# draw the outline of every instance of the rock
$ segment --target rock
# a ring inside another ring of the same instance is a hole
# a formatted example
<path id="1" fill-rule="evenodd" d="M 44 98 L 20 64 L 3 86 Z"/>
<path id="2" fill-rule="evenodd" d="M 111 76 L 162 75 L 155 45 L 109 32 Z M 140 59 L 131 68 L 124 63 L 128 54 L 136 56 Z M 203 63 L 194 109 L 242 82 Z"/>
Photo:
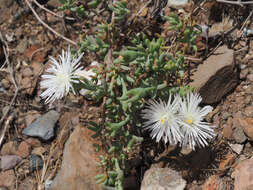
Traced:
<path id="1" fill-rule="evenodd" d="M 244 146 L 240 144 L 229 144 L 232 150 L 239 155 L 240 155 L 242 151 Z"/>
<path id="2" fill-rule="evenodd" d="M 0 186 L 2 186 L 6 187 L 10 189 L 14 189 L 15 179 L 15 174 L 13 170 L 9 170 L 0 172 Z"/>
<path id="3" fill-rule="evenodd" d="M 182 190 L 185 188 L 186 184 L 186 182 L 178 172 L 169 168 L 151 168 L 145 172 L 143 180 L 141 186 L 141 190 Z"/>
<path id="4" fill-rule="evenodd" d="M 253 106 L 251 105 L 249 106 L 247 106 L 244 111 L 245 115 L 249 117 L 253 117 Z"/>
<path id="5" fill-rule="evenodd" d="M 45 190 L 49 190 L 53 181 L 52 180 L 48 180 L 48 178 L 45 182 Z"/>
<path id="6" fill-rule="evenodd" d="M 212 104 L 220 101 L 222 97 L 226 95 L 229 92 L 236 86 L 238 82 L 238 78 L 235 66 L 233 62 L 233 56 L 234 50 L 229 49 L 225 46 L 221 46 L 216 50 L 214 54 L 209 57 L 204 63 L 200 65 L 195 73 L 193 73 L 192 81 L 189 85 L 194 87 L 196 91 L 198 91 L 203 99 L 202 102 L 208 104 Z"/>
<path id="7" fill-rule="evenodd" d="M 244 160 L 240 162 L 239 163 L 236 167 L 234 173 L 234 190 L 248 190 L 253 189 L 253 174 L 252 170 L 253 166 L 253 158 L 245 160 Z"/>
<path id="8" fill-rule="evenodd" d="M 3 171 L 11 169 L 13 169 L 22 159 L 21 157 L 14 155 L 5 155 L 0 157 L 1 161 L 1 163 L 0 167 Z"/>
<path id="9" fill-rule="evenodd" d="M 242 128 L 240 126 L 236 127 L 233 131 L 233 136 L 232 134 L 234 141 L 235 139 L 236 143 L 243 144 L 247 139 L 247 138 L 244 133 Z"/>
<path id="10" fill-rule="evenodd" d="M 23 69 L 22 74 L 23 77 L 31 77 L 33 74 L 33 72 L 30 67 L 27 67 Z"/>
<path id="11" fill-rule="evenodd" d="M 30 154 L 31 150 L 31 146 L 27 143 L 24 141 L 23 142 L 22 141 L 18 147 L 18 149 L 16 154 L 21 157 L 24 158 L 28 157 Z"/>
<path id="12" fill-rule="evenodd" d="M 223 135 L 224 137 L 230 140 L 232 139 L 233 135 L 233 131 L 232 124 L 233 118 L 231 117 L 229 117 L 226 124 L 223 126 L 223 131 L 222 129 Z"/>
<path id="13" fill-rule="evenodd" d="M 209 177 L 205 182 L 202 187 L 202 190 L 222 190 L 226 189 L 223 187 L 225 187 L 223 183 L 222 184 L 222 179 L 220 178 L 216 175 L 213 175 Z"/>
<path id="14" fill-rule="evenodd" d="M 240 78 L 241 80 L 245 80 L 246 79 L 249 72 L 249 70 L 247 69 L 245 69 L 241 71 L 240 74 Z"/>
<path id="15" fill-rule="evenodd" d="M 59 17 L 55 17 L 55 16 L 49 13 L 47 13 L 47 21 L 51 24 L 55 24 L 55 23 L 60 21 L 61 19 Z"/>
<path id="16" fill-rule="evenodd" d="M 189 0 L 168 0 L 167 6 L 177 9 L 181 9 L 185 7 L 187 5 L 188 1 Z"/>
<path id="17" fill-rule="evenodd" d="M 60 1 L 60 0 L 50 0 L 47 2 L 47 6 L 48 5 L 54 8 L 57 8 L 63 5 L 62 4 Z"/>
<path id="18" fill-rule="evenodd" d="M 6 143 L 5 143 L 2 148 L 1 151 L 1 155 L 12 155 L 16 154 L 17 148 L 17 142 L 15 141 L 10 141 Z"/>
<path id="19" fill-rule="evenodd" d="M 253 119 L 251 118 L 246 118 L 245 120 L 241 119 L 239 119 L 240 124 L 242 127 L 244 132 L 249 139 L 249 140 L 253 141 Z"/>
<path id="20" fill-rule="evenodd" d="M 43 161 L 41 157 L 37 155 L 34 155 L 32 154 L 29 159 L 29 171 L 32 172 L 36 170 L 40 170 L 43 166 Z"/>
<path id="21" fill-rule="evenodd" d="M 53 110 L 52 110 L 41 116 L 37 119 L 31 124 L 25 128 L 22 132 L 22 134 L 33 137 L 39 137 L 44 140 L 50 140 L 54 135 L 54 128 L 55 124 L 58 120 L 60 115 L 59 113 Z"/>
<path id="22" fill-rule="evenodd" d="M 77 126 L 66 143 L 64 149 L 62 165 L 60 170 L 51 186 L 50 190 L 79 190 L 83 189 L 92 190 L 101 190 L 101 189 L 94 179 L 94 175 L 95 176 L 104 172 L 98 167 L 99 159 L 99 153 L 95 152 L 93 145 L 95 140 L 90 137 L 92 133 L 89 129 Z"/>
<path id="23" fill-rule="evenodd" d="M 232 134 L 234 141 L 235 139 L 236 143 L 242 144 L 243 143 L 247 140 L 247 138 L 243 131 L 243 128 L 240 122 L 240 121 L 242 117 L 240 113 L 239 115 L 239 111 L 236 115 L 235 113 L 232 123 L 233 123 L 233 136 Z"/>
<path id="24" fill-rule="evenodd" d="M 10 81 L 4 78 L 4 79 L 1 80 L 1 83 L 3 87 L 7 90 L 9 89 L 11 85 Z"/>

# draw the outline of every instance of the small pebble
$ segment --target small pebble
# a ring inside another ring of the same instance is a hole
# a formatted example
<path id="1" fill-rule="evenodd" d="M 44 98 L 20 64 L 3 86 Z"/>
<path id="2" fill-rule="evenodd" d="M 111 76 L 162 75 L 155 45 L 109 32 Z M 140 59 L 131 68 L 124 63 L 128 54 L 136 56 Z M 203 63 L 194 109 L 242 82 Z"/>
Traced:
<path id="1" fill-rule="evenodd" d="M 33 153 L 30 157 L 29 164 L 29 168 L 30 172 L 32 172 L 38 169 L 38 170 L 42 168 L 43 166 L 43 161 L 41 157 L 37 155 L 33 155 Z"/>

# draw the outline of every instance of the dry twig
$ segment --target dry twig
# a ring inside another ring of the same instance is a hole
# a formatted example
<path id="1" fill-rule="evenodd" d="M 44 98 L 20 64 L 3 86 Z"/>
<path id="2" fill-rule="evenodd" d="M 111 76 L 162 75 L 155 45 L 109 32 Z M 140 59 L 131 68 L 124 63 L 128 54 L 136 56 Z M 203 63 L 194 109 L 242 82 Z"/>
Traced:
<path id="1" fill-rule="evenodd" d="M 4 113 L 0 121 L 0 127 L 2 123 L 7 116 L 17 96 L 19 89 L 19 88 L 15 79 L 13 68 L 13 65 L 10 63 L 9 58 L 9 48 L 7 43 L 3 38 L 2 34 L 0 32 L 0 39 L 4 44 L 3 48 L 5 56 L 5 62 L 7 63 L 9 70 L 12 81 L 15 87 L 15 93 L 11 101 L 9 106 L 5 112 Z"/>
<path id="2" fill-rule="evenodd" d="M 241 0 L 236 1 L 222 0 L 216 0 L 217 2 L 231 4 L 242 6 L 245 5 L 253 4 L 253 1 L 249 1 L 241 2 Z"/>
<path id="3" fill-rule="evenodd" d="M 49 13 L 55 16 L 55 17 L 64 18 L 68 20 L 72 20 L 72 21 L 76 19 L 74 18 L 66 16 L 68 17 L 66 17 L 58 14 L 46 8 L 35 0 L 32 1 L 39 7 Z"/>
<path id="4" fill-rule="evenodd" d="M 29 7 L 37 19 L 43 26 L 47 28 L 52 32 L 59 37 L 63 39 L 69 43 L 70 43 L 75 46 L 77 46 L 77 43 L 73 41 L 62 35 L 56 31 L 43 21 L 36 12 L 33 8 L 29 1 L 27 0 L 25 0 L 26 3 Z"/>
<path id="5" fill-rule="evenodd" d="M 8 129 L 9 125 L 13 118 L 15 114 L 15 112 L 11 114 L 7 119 L 4 126 L 2 133 L 0 137 L 0 147 L 1 147 L 6 133 Z"/>

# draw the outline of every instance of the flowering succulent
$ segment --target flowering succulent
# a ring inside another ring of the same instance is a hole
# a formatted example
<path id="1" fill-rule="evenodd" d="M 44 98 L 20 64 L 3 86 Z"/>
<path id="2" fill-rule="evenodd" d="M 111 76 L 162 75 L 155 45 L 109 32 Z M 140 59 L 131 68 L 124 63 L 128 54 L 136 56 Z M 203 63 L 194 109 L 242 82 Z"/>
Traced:
<path id="1" fill-rule="evenodd" d="M 179 115 L 180 119 L 180 124 L 182 125 L 181 130 L 183 134 L 184 137 L 182 142 L 182 146 L 186 146 L 188 143 L 190 148 L 194 150 L 196 146 L 201 147 L 208 145 L 207 139 L 210 139 L 215 136 L 215 131 L 214 133 L 213 127 L 210 126 L 208 122 L 203 121 L 206 115 L 214 109 L 210 106 L 206 106 L 202 108 L 199 107 L 199 105 L 202 100 L 202 99 L 199 94 L 189 93 L 181 100 L 180 105 Z"/>
<path id="2" fill-rule="evenodd" d="M 57 60 L 50 56 L 50 60 L 53 64 L 45 71 L 49 74 L 46 74 L 42 75 L 42 79 L 43 79 L 40 84 L 42 89 L 46 89 L 40 96 L 44 99 L 46 99 L 45 103 L 51 103 L 55 101 L 56 99 L 60 99 L 64 96 L 68 94 L 70 90 L 75 94 L 75 91 L 73 87 L 73 83 L 79 83 L 79 80 L 80 76 L 76 74 L 81 71 L 82 67 L 78 67 L 80 66 L 80 59 L 82 58 L 83 54 L 81 54 L 78 58 L 74 57 L 72 59 L 71 54 L 70 47 L 68 47 L 68 51 L 66 51 L 62 50 L 62 53 L 59 57 L 59 63 Z"/>
<path id="3" fill-rule="evenodd" d="M 182 137 L 178 120 L 177 112 L 179 104 L 179 99 L 178 95 L 172 102 L 172 98 L 170 94 L 168 102 L 166 103 L 160 100 L 159 102 L 158 102 L 154 100 L 150 100 L 147 108 L 143 110 L 143 118 L 147 120 L 148 121 L 144 122 L 144 126 L 146 129 L 150 129 L 152 130 L 151 134 L 152 138 L 156 138 L 157 143 L 158 142 L 162 139 L 163 139 L 165 143 L 170 142 L 170 144 L 177 144 L 177 143 L 182 141 Z"/>
<path id="4" fill-rule="evenodd" d="M 143 125 L 145 129 L 152 129 L 151 136 L 152 138 L 156 138 L 157 143 L 162 139 L 163 139 L 165 143 L 175 144 L 179 142 L 180 145 L 184 147 L 189 145 L 190 149 L 196 150 L 195 149 L 196 146 L 201 147 L 208 145 L 207 139 L 210 139 L 215 136 L 215 131 L 214 133 L 213 127 L 209 126 L 209 123 L 203 121 L 205 117 L 208 113 L 212 111 L 212 106 L 206 106 L 200 109 L 199 105 L 202 100 L 199 94 L 189 93 L 183 98 L 175 97 L 173 103 L 171 100 L 171 95 L 169 96 L 169 100 L 167 104 L 162 101 L 158 102 L 154 100 L 150 100 L 147 108 L 143 110 L 143 119 L 147 120 Z"/>

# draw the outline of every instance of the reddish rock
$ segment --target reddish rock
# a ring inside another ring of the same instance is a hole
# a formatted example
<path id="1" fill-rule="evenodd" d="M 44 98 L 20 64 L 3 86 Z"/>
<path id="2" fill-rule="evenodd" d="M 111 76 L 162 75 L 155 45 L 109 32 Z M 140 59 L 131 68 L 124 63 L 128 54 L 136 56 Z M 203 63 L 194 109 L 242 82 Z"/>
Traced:
<path id="1" fill-rule="evenodd" d="M 230 153 L 228 154 L 227 154 L 225 158 L 221 161 L 219 165 L 219 169 L 223 170 L 230 166 L 234 163 L 235 159 L 235 155 Z"/>
<path id="2" fill-rule="evenodd" d="M 36 44 L 34 45 L 33 45 L 30 47 L 26 49 L 25 53 L 24 53 L 26 57 L 30 60 L 35 60 L 37 62 L 43 63 L 45 61 L 46 53 L 44 49 L 45 48 L 41 48 L 40 45 Z"/>
<path id="3" fill-rule="evenodd" d="M 241 119 L 239 119 L 240 124 L 242 127 L 244 132 L 250 140 L 253 140 L 253 119 L 251 118 L 246 118 L 245 120 Z"/>
<path id="4" fill-rule="evenodd" d="M 181 190 L 185 189 L 186 183 L 186 182 L 182 177 L 179 172 L 169 168 L 158 168 L 152 167 L 145 172 L 144 177 L 142 181 L 141 188 L 141 190 L 163 190 L 170 189 Z"/>
<path id="5" fill-rule="evenodd" d="M 89 129 L 82 127 L 78 126 L 71 135 L 67 142 L 66 142 L 63 155 L 63 159 L 61 169 L 54 180 L 50 190 L 82 190 L 80 189 L 89 190 L 99 190 L 101 189 L 94 179 L 94 175 L 95 176 L 104 172 L 100 169 L 98 165 L 99 161 L 99 153 L 95 152 L 93 145 L 96 142 L 90 137 L 92 133 Z"/>
<path id="6" fill-rule="evenodd" d="M 230 91 L 237 85 L 238 81 L 238 77 L 236 72 L 235 65 L 233 62 L 233 57 L 234 51 L 231 49 L 229 49 L 225 46 L 221 46 L 202 64 L 198 67 L 196 72 L 193 74 L 192 78 L 193 82 L 189 85 L 195 87 L 196 91 L 198 91 L 203 99 L 202 102 L 208 104 L 210 104 L 221 101 L 219 100 Z"/>
<path id="7" fill-rule="evenodd" d="M 28 138 L 26 141 L 26 143 L 27 143 L 33 147 L 40 147 L 41 145 L 41 143 L 38 139 L 34 138 L 30 137 L 32 138 Z"/>
<path id="8" fill-rule="evenodd" d="M 213 175 L 209 177 L 205 182 L 202 187 L 202 190 L 224 190 L 224 186 L 221 179 L 216 175 Z"/>
<path id="9" fill-rule="evenodd" d="M 31 145 L 30 145 L 24 141 L 20 143 L 18 147 L 17 153 L 16 154 L 21 157 L 24 158 L 25 158 L 30 155 L 31 151 Z"/>
<path id="10" fill-rule="evenodd" d="M 15 167 L 22 159 L 21 157 L 14 155 L 5 155 L 0 157 L 1 162 L 0 167 L 3 171 L 11 169 Z"/>
<path id="11" fill-rule="evenodd" d="M 249 190 L 253 189 L 253 158 L 245 160 L 244 160 L 238 163 L 238 164 L 235 169 L 234 174 L 234 179 L 235 177 L 234 184 L 234 190 Z"/>
<path id="12" fill-rule="evenodd" d="M 13 170 L 6 170 L 8 171 L 0 172 L 0 186 L 8 187 L 10 189 L 14 189 L 15 181 L 15 174 Z"/>
<path id="13" fill-rule="evenodd" d="M 223 131 L 223 136 L 228 139 L 231 140 L 232 138 L 233 132 L 232 123 L 232 119 L 233 121 L 232 117 L 229 117 L 226 124 L 223 126 L 223 130 L 222 133 Z"/>
<path id="14" fill-rule="evenodd" d="M 1 155 L 15 155 L 17 150 L 17 142 L 13 141 L 8 141 L 10 142 L 5 143 L 2 148 L 1 151 Z"/>

